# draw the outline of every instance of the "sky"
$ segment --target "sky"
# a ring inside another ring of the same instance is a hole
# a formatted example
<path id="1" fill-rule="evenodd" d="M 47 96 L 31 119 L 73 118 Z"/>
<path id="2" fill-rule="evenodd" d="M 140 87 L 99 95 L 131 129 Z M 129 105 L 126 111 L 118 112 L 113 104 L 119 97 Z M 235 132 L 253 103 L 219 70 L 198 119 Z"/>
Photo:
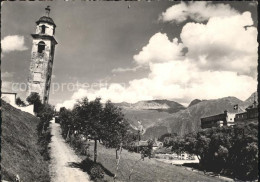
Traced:
<path id="1" fill-rule="evenodd" d="M 25 100 L 26 96 L 25 86 L 29 74 L 29 70 L 32 42 L 31 34 L 35 33 L 36 21 L 45 14 L 44 8 L 49 4 L 51 8 L 50 16 L 57 26 L 55 36 L 58 43 L 55 50 L 53 74 L 49 103 L 54 105 L 58 108 L 64 106 L 71 109 L 77 100 L 87 96 L 91 100 L 97 97 L 101 97 L 103 102 L 109 99 L 113 102 L 126 102 L 133 103 L 141 100 L 164 99 L 174 100 L 186 106 L 194 99 L 215 99 L 228 96 L 234 96 L 240 99 L 244 100 L 257 90 L 257 6 L 256 2 L 191 2 L 187 3 L 181 2 L 142 1 L 138 2 L 86 2 L 82 1 L 34 2 L 15 2 L 2 2 L 1 31 L 1 65 L 2 91 L 17 92 L 20 97 Z"/>

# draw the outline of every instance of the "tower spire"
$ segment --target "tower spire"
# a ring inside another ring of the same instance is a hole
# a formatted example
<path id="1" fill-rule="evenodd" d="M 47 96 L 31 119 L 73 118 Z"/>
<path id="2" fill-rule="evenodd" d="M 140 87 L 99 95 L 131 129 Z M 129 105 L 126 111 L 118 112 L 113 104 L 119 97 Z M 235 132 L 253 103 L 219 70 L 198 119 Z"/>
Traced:
<path id="1" fill-rule="evenodd" d="M 46 14 L 46 16 L 49 17 L 50 11 L 51 10 L 49 5 L 45 8 Z"/>

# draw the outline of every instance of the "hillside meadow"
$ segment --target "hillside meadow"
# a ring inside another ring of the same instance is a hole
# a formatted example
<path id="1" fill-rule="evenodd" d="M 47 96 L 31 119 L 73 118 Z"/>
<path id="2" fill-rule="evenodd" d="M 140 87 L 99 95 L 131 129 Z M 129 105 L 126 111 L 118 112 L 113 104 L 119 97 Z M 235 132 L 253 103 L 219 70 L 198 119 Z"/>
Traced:
<path id="1" fill-rule="evenodd" d="M 13 181 L 15 180 L 16 175 L 19 175 L 21 181 L 28 182 L 48 182 L 50 181 L 48 165 L 48 161 L 44 161 L 39 151 L 39 146 L 37 143 L 37 135 L 36 128 L 40 120 L 36 117 L 28 113 L 21 111 L 2 101 L 1 102 L 2 125 L 1 127 L 2 131 L 1 138 L 1 174 L 2 180 Z"/>
<path id="2" fill-rule="evenodd" d="M 146 158 L 143 160 L 141 160 L 141 155 L 136 153 L 132 153 L 122 149 L 121 159 L 119 164 L 119 168 L 116 181 L 121 181 L 125 182 L 129 181 L 138 182 L 170 182 L 172 181 L 177 182 L 181 182 L 185 181 L 190 182 L 199 181 L 212 182 L 223 181 L 220 179 L 203 175 L 198 173 L 192 172 L 187 170 L 182 167 L 176 166 L 158 161 L 152 158 L 150 159 Z M 116 172 L 116 166 L 115 149 L 108 149 L 98 143 L 98 153 L 97 162 L 103 165 L 107 172 L 105 176 L 103 181 L 113 181 L 113 176 Z M 93 161 L 93 143 L 90 143 L 89 151 L 92 156 L 91 158 Z M 85 156 L 81 156 L 82 160 L 86 158 Z"/>

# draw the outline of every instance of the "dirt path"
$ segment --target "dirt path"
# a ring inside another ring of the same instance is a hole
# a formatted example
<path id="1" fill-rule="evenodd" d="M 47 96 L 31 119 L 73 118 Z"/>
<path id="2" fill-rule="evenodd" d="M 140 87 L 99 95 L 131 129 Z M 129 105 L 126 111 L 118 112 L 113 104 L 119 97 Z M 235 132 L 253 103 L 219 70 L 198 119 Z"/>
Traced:
<path id="1" fill-rule="evenodd" d="M 50 144 L 51 150 L 51 166 L 50 164 L 51 180 L 53 182 L 89 182 L 90 180 L 89 176 L 78 168 L 74 168 L 68 165 L 73 162 L 77 163 L 81 161 L 78 157 L 74 152 L 64 140 L 61 135 L 61 132 L 60 125 L 56 123 L 51 122 L 50 124 L 51 128 L 52 140 Z"/>

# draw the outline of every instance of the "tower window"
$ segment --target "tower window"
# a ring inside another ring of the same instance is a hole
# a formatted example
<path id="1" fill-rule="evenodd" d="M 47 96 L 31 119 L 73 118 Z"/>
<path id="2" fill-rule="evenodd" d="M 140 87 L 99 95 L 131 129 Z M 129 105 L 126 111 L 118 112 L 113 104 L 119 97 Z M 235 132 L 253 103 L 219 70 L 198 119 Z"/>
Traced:
<path id="1" fill-rule="evenodd" d="M 45 49 L 45 43 L 42 41 L 41 40 L 38 44 L 38 53 L 42 53 Z"/>
<path id="2" fill-rule="evenodd" d="M 41 27 L 41 33 L 45 34 L 46 27 L 47 26 L 43 25 Z"/>

